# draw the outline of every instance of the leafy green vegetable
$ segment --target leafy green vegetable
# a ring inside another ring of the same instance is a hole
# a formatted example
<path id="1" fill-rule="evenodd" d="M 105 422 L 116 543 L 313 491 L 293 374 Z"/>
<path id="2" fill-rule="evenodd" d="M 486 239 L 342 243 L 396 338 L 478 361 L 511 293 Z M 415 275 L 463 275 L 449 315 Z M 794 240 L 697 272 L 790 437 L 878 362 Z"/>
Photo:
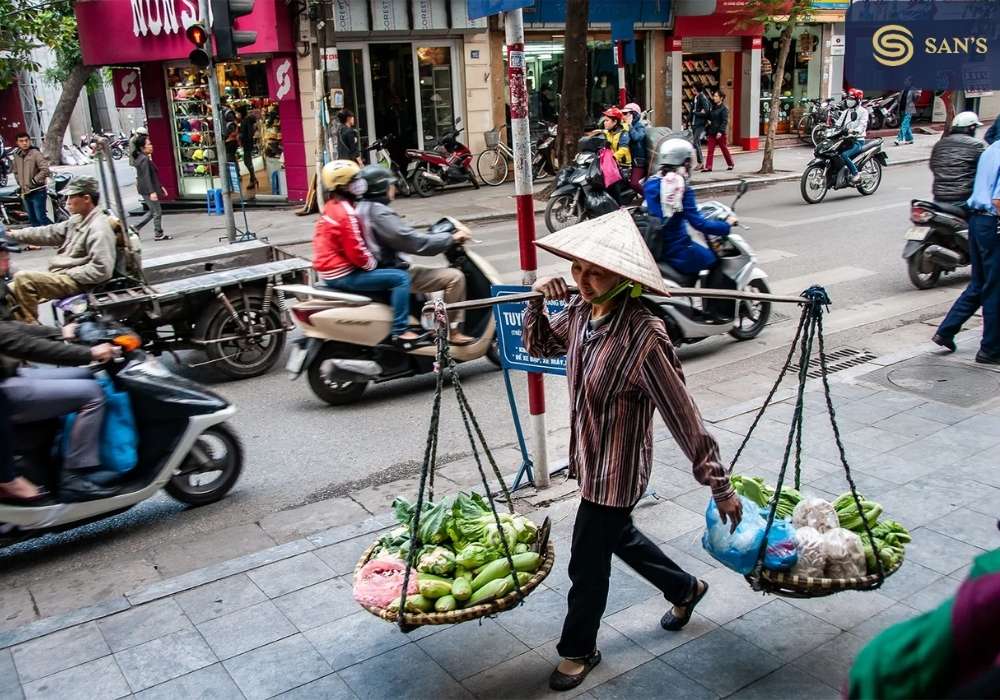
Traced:
<path id="1" fill-rule="evenodd" d="M 418 571 L 443 576 L 447 576 L 452 574 L 455 569 L 455 554 L 443 547 L 439 546 L 430 545 L 425 547 L 421 550 L 416 567 Z"/>
<path id="2" fill-rule="evenodd" d="M 527 544 L 531 544 L 537 539 L 538 529 L 537 525 L 528 518 L 519 515 L 512 518 L 512 525 L 516 534 L 517 542 Z"/>
<path id="3" fill-rule="evenodd" d="M 474 569 L 484 565 L 500 557 L 500 553 L 480 543 L 473 543 L 468 545 L 459 551 L 456 556 L 456 560 L 459 565 L 466 569 Z"/>

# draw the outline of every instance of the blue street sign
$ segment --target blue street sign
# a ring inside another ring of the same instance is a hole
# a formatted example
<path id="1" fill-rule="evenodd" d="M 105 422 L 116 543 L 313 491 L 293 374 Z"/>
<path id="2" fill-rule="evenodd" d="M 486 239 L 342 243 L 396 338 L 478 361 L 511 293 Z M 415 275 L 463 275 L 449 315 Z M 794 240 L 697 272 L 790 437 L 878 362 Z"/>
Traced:
<path id="1" fill-rule="evenodd" d="M 535 0 L 467 0 L 467 12 L 469 19 L 476 19 L 509 11 L 521 8 L 534 6 Z"/>
<path id="2" fill-rule="evenodd" d="M 538 358 L 528 355 L 522 345 L 522 320 L 527 301 L 495 304 L 494 310 L 501 363 L 504 369 L 531 372 L 539 372 L 562 376 L 566 376 L 566 358 Z M 517 285 L 494 285 L 491 289 L 492 296 L 502 296 L 530 291 L 530 287 Z M 550 316 L 560 312 L 565 306 L 565 302 L 548 302 L 547 307 Z"/>

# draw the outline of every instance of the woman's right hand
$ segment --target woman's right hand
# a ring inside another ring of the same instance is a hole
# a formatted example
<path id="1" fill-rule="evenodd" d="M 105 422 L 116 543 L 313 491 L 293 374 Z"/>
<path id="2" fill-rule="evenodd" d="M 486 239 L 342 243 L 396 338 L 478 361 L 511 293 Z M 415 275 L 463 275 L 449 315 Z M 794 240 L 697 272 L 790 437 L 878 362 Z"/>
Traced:
<path id="1" fill-rule="evenodd" d="M 557 300 L 568 301 L 570 297 L 568 286 L 563 277 L 548 277 L 536 281 L 532 288 L 535 292 L 541 292 L 546 300 Z"/>

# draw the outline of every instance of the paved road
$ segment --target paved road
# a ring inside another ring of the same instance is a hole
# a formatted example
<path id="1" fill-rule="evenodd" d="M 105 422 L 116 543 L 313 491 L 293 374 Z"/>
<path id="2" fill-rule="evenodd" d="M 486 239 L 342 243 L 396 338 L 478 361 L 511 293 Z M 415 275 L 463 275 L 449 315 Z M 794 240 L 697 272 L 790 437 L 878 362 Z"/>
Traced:
<path id="1" fill-rule="evenodd" d="M 354 485 L 387 482 L 414 469 L 422 453 L 432 382 L 430 376 L 403 380 L 371 389 L 359 406 L 335 409 L 317 401 L 304 381 L 292 383 L 279 369 L 264 377 L 237 383 L 219 383 L 214 387 L 241 409 L 234 422 L 247 447 L 245 476 L 229 499 L 213 507 L 186 512 L 163 495 L 107 523 L 0 552 L 0 567 L 16 578 L 38 576 L 35 565 L 45 563 L 45 570 L 113 562 L 117 557 L 171 541 L 187 541 L 201 533 L 257 520 L 265 514 L 350 491 Z M 900 256 L 909 199 L 929 191 L 930 177 L 925 165 L 892 167 L 877 195 L 865 198 L 849 193 L 834 193 L 822 205 L 808 206 L 801 201 L 797 183 L 783 183 L 747 194 L 738 211 L 752 230 L 745 232 L 756 249 L 776 291 L 795 293 L 815 282 L 826 285 L 835 304 L 829 319 L 831 349 L 847 343 L 865 349 L 878 331 L 941 314 L 965 279 L 961 277 L 944 289 L 922 293 L 910 287 Z M 758 340 L 739 344 L 726 337 L 682 349 L 690 382 L 702 394 L 718 390 L 713 399 L 735 400 L 761 394 L 765 382 L 772 381 L 793 332 L 792 310 L 779 309 L 772 324 Z M 499 444 L 513 442 L 512 424 L 503 395 L 502 377 L 484 360 L 468 366 L 463 376 L 488 438 Z M 509 282 L 519 280 L 515 232 L 511 223 L 478 228 L 475 235 L 484 241 L 478 248 Z M 562 381 L 550 380 L 550 427 L 566 425 L 566 409 Z M 455 416 L 444 421 L 441 445 L 446 454 L 465 450 Z M 550 255 L 540 256 L 542 272 L 564 271 L 566 265 Z M 515 381 L 522 403 L 524 380 Z M 201 379 L 215 381 L 209 374 L 194 374 Z"/>

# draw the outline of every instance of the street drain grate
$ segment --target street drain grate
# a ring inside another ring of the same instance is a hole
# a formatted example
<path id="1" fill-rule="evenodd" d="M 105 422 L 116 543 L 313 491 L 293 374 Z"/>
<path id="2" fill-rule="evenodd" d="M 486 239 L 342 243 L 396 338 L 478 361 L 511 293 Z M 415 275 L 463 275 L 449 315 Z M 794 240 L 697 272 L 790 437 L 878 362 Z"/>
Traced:
<path id="1" fill-rule="evenodd" d="M 832 374 L 870 361 L 876 358 L 875 354 L 853 348 L 843 347 L 826 353 L 828 374 Z M 822 376 L 822 370 L 819 355 L 810 358 L 808 365 L 807 377 L 814 379 Z M 790 366 L 790 372 L 798 373 L 800 365 L 796 362 Z"/>

